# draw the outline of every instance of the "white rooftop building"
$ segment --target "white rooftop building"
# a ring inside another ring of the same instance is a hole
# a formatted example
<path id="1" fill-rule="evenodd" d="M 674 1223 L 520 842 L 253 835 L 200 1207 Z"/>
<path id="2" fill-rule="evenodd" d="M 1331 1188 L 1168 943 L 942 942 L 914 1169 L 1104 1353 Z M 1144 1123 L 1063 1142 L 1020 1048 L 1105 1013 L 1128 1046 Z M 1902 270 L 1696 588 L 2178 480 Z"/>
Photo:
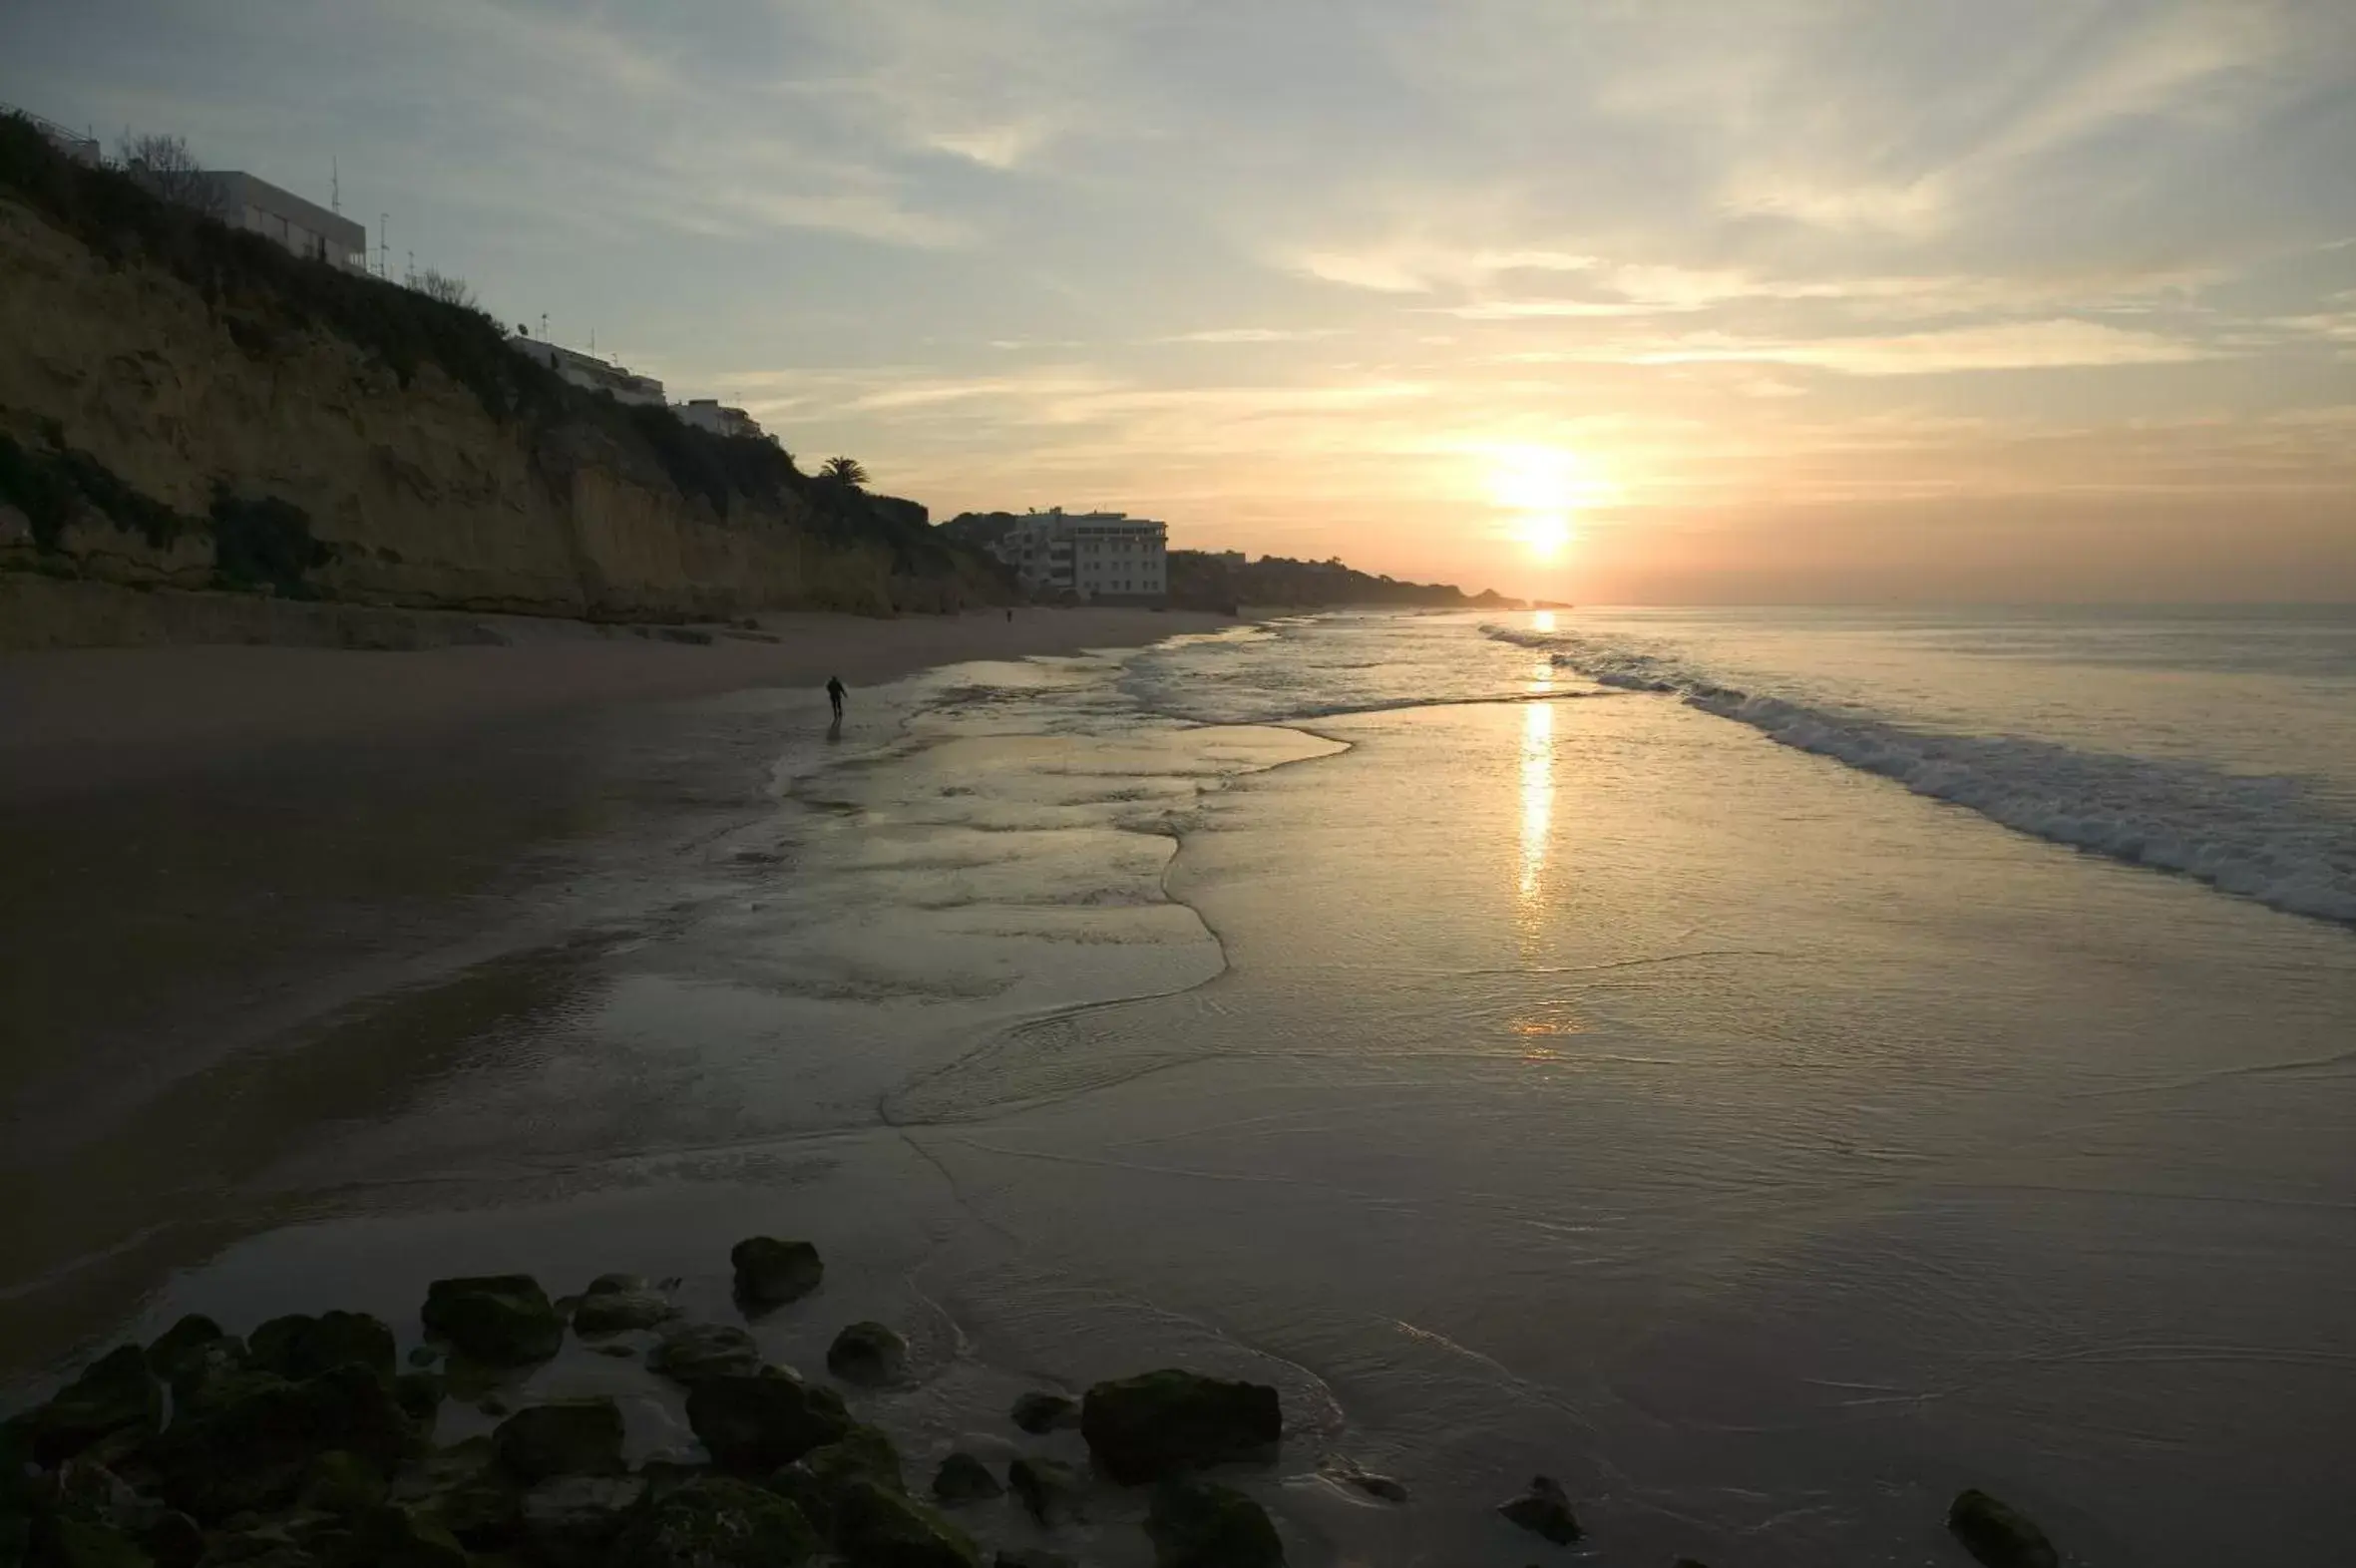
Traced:
<path id="1" fill-rule="evenodd" d="M 225 222 L 263 235 L 300 257 L 325 260 L 350 271 L 367 271 L 367 244 L 363 225 L 246 173 L 206 171 L 201 177 L 209 193 L 211 209 Z"/>
<path id="2" fill-rule="evenodd" d="M 766 434 L 755 420 L 742 408 L 719 405 L 716 399 L 703 398 L 672 405 L 672 412 L 683 422 L 721 436 L 761 438 Z"/>
<path id="3" fill-rule="evenodd" d="M 519 333 L 508 338 L 510 348 L 550 368 L 569 383 L 589 391 L 608 394 L 623 404 L 667 406 L 663 385 L 655 378 L 638 375 L 607 360 Z"/>
<path id="4" fill-rule="evenodd" d="M 996 558 L 1013 568 L 1028 588 L 1069 590 L 1085 599 L 1161 599 L 1167 595 L 1167 525 L 1114 512 L 1067 513 L 1058 508 L 1017 518 L 1013 526 L 991 549 Z"/>

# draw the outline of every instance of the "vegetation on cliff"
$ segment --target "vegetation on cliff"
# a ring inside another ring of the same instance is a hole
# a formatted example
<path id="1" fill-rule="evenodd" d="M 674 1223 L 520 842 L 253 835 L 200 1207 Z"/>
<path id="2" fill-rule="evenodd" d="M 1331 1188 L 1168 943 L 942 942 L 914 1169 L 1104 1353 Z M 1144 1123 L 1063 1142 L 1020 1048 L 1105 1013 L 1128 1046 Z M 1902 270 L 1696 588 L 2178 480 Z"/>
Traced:
<path id="1" fill-rule="evenodd" d="M 349 345 L 404 392 L 429 368 L 470 394 L 492 422 L 521 439 L 535 471 L 556 491 L 585 463 L 604 467 L 676 497 L 732 531 L 792 530 L 828 547 L 866 554 L 891 581 L 954 586 L 954 590 L 916 593 L 917 602 L 1011 597 L 1008 580 L 995 564 L 940 538 L 917 504 L 868 494 L 855 478 L 806 476 L 774 441 L 704 432 L 659 407 L 630 407 L 575 387 L 508 345 L 501 323 L 446 290 L 420 291 L 291 253 L 260 235 L 225 225 L 205 212 L 161 197 L 124 173 L 82 165 L 63 155 L 21 118 L 0 115 L 0 200 L 13 201 L 76 242 L 107 268 L 162 273 L 194 293 L 236 352 L 259 366 L 273 366 L 322 335 Z M 116 477 L 99 457 L 68 444 L 48 408 L 0 408 L 0 496 L 31 519 L 37 568 L 71 576 L 78 566 L 60 553 L 73 517 L 94 514 L 159 549 L 192 537 L 215 547 L 215 586 L 300 592 L 307 557 L 335 547 L 299 537 L 267 495 L 228 496 L 205 517 L 178 510 Z"/>

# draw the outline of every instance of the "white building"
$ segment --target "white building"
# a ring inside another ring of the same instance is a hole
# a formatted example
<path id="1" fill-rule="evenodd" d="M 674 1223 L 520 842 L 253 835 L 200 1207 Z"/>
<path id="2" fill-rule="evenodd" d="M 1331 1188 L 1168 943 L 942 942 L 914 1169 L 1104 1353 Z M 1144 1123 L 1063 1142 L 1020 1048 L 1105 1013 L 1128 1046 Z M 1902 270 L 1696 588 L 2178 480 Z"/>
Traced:
<path id="1" fill-rule="evenodd" d="M 604 393 L 627 405 L 668 406 L 662 383 L 654 378 L 637 375 L 612 362 L 519 333 L 508 338 L 510 348 L 548 367 L 569 383 L 589 391 Z"/>
<path id="2" fill-rule="evenodd" d="M 299 256 L 324 260 L 353 271 L 367 271 L 367 248 L 364 226 L 243 172 L 205 172 L 201 178 L 209 189 L 211 210 L 225 222 L 263 235 Z"/>
<path id="3" fill-rule="evenodd" d="M 96 139 L 27 111 L 0 103 L 0 114 L 21 119 L 27 123 L 56 149 L 75 162 L 91 167 L 101 167 L 104 163 L 101 147 Z"/>
<path id="4" fill-rule="evenodd" d="M 1114 512 L 1068 514 L 1059 509 L 1025 515 L 991 549 L 996 558 L 1013 568 L 1028 588 L 1070 590 L 1082 598 L 1159 599 L 1167 594 L 1167 525 Z"/>
<path id="5" fill-rule="evenodd" d="M 742 408 L 722 406 L 715 399 L 703 398 L 672 405 L 672 412 L 683 422 L 721 436 L 761 438 L 765 434 L 756 421 Z"/>

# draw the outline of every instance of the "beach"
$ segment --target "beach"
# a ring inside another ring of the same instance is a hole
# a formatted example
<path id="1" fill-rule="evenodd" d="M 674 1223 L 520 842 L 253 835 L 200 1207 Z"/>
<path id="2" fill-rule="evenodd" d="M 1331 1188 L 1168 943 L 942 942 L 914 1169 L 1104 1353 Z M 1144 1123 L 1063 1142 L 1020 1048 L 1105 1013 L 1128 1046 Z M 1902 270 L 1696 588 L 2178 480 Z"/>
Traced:
<path id="1" fill-rule="evenodd" d="M 365 1308 L 414 1344 L 428 1280 L 524 1270 L 564 1293 L 608 1270 L 669 1279 L 690 1316 L 729 1322 L 728 1249 L 749 1234 L 808 1238 L 828 1261 L 820 1292 L 749 1326 L 769 1359 L 814 1374 L 836 1330 L 874 1318 L 908 1338 L 910 1377 L 852 1400 L 924 1473 L 952 1447 L 1010 1458 L 1012 1397 L 1173 1365 L 1277 1387 L 1286 1437 L 1274 1458 L 1221 1472 L 1270 1508 L 1294 1565 L 1567 1562 L 1494 1512 L 1537 1473 L 1563 1480 L 1601 1561 L 1953 1564 L 1947 1500 L 1980 1485 L 2026 1509 L 2079 1561 L 2328 1558 L 2344 1508 L 2335 1435 L 2356 1385 L 2350 1125 L 2356 942 L 2324 909 L 2348 869 L 2349 629 L 2339 620 L 1695 616 L 1331 615 L 1240 625 L 1157 617 L 856 673 L 844 736 L 827 738 L 818 651 L 789 686 L 658 686 L 666 701 L 589 701 L 580 663 L 523 695 L 472 674 L 528 647 L 434 653 L 473 722 L 411 725 L 392 695 L 256 747 L 209 728 L 204 766 L 173 772 L 85 730 L 94 790 L 18 794 L 9 806 L 16 1041 L 0 1315 L 14 1398 L 47 1391 L 68 1362 L 201 1311 L 236 1333 L 280 1312 Z M 634 1460 L 693 1449 L 678 1412 L 628 1365 L 569 1346 L 507 1395 L 620 1397 Z M 1041 1531 L 1007 1503 L 964 1516 L 984 1541 L 1142 1565 L 1141 1496 L 1099 1484 L 1079 1521 Z M 645 647 L 641 697 L 715 649 Z M 1344 1483 L 1350 1465 L 1400 1479 L 1403 1505 Z M 2294 780 L 2276 737 L 2322 713 Z M 455 1441 L 493 1418 L 453 1401 L 437 1435 Z"/>

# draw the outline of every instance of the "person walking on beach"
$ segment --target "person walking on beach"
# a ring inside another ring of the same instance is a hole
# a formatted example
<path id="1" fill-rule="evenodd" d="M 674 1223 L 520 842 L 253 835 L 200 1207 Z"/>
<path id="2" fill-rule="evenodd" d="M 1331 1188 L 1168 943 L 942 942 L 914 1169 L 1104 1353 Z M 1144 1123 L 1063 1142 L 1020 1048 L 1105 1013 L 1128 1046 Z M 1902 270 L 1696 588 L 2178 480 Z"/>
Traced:
<path id="1" fill-rule="evenodd" d="M 844 700 L 846 689 L 838 676 L 830 676 L 825 689 L 829 697 L 834 721 L 839 724 L 843 718 Z"/>

